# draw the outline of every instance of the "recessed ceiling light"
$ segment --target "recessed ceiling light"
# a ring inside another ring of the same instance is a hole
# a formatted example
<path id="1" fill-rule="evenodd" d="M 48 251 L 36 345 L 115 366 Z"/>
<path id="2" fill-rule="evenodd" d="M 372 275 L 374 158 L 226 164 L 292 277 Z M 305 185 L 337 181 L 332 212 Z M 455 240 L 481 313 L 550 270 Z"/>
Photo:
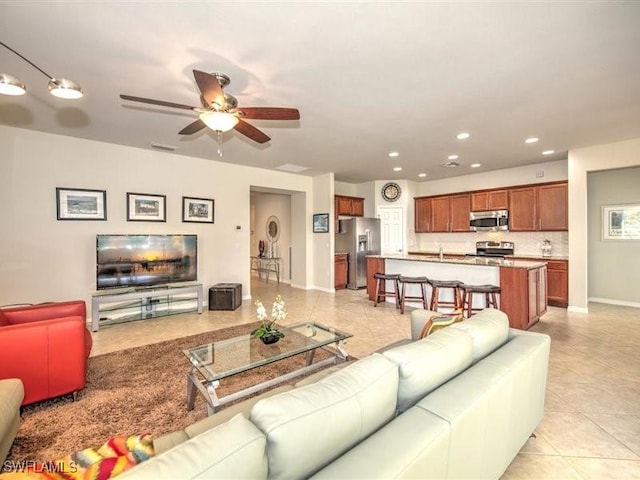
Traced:
<path id="1" fill-rule="evenodd" d="M 450 160 L 455 160 L 459 158 L 459 156 L 455 154 L 451 154 L 453 155 L 449 155 L 448 158 Z"/>
<path id="2" fill-rule="evenodd" d="M 423 178 L 427 176 L 427 174 L 425 173 L 422 173 L 418 174 L 418 176 L 419 177 Z"/>
<path id="3" fill-rule="evenodd" d="M 541 153 L 544 155 L 550 155 L 556 152 L 553 150 L 546 150 Z"/>
<path id="4" fill-rule="evenodd" d="M 466 132 L 462 132 L 457 135 L 457 138 L 461 140 L 466 139 L 468 139 L 470 136 L 470 134 Z"/>
<path id="5" fill-rule="evenodd" d="M 402 167 L 395 167 L 394 166 L 393 171 L 399 172 L 400 171 L 402 171 Z"/>
<path id="6" fill-rule="evenodd" d="M 539 141 L 539 138 L 535 137 L 530 137 L 525 140 L 525 143 L 530 144 L 535 143 Z"/>
<path id="7" fill-rule="evenodd" d="M 481 164 L 479 163 L 474 163 L 469 166 L 472 168 L 476 168 L 481 166 Z"/>
<path id="8" fill-rule="evenodd" d="M 455 161 L 449 161 L 444 163 L 443 162 L 442 166 L 450 168 L 454 168 L 460 166 L 460 163 L 459 163 Z"/>
<path id="9" fill-rule="evenodd" d="M 398 157 L 399 155 L 399 153 L 394 151 L 395 152 L 391 152 L 387 155 L 390 157 Z"/>

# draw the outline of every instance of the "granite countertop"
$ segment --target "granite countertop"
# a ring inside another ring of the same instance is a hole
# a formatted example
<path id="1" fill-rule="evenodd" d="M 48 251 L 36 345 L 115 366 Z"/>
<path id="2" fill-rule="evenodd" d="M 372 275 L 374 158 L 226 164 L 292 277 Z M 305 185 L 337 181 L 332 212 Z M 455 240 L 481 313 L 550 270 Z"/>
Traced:
<path id="1" fill-rule="evenodd" d="M 568 256 L 556 255 L 552 255 L 549 257 L 544 257 L 540 254 L 541 255 L 520 254 L 508 255 L 507 258 L 514 258 L 533 259 L 542 261 L 553 260 L 568 260 Z"/>
<path id="2" fill-rule="evenodd" d="M 418 254 L 408 254 L 404 255 L 369 255 L 370 258 L 381 258 L 390 260 L 413 261 L 433 263 L 444 263 L 462 265 L 519 268 L 532 269 L 541 267 L 547 264 L 543 261 L 536 261 L 520 260 L 504 259 L 492 257 L 465 257 L 458 254 L 452 254 L 455 256 L 444 255 L 441 261 L 438 255 Z"/>

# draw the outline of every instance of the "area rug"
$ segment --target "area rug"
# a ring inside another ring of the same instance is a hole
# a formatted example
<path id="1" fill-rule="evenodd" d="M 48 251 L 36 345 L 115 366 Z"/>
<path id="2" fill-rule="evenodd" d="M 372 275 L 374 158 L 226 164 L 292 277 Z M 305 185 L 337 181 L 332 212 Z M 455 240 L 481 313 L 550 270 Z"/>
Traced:
<path id="1" fill-rule="evenodd" d="M 257 326 L 257 322 L 121 351 L 89 358 L 87 384 L 74 402 L 71 395 L 23 407 L 21 426 L 7 460 L 17 461 L 26 460 L 49 461 L 85 448 L 98 446 L 114 435 L 149 433 L 156 437 L 180 429 L 206 416 L 206 404 L 200 393 L 196 395 L 195 407 L 191 412 L 186 410 L 186 375 L 191 367 L 181 350 L 247 333 Z M 291 371 L 304 365 L 304 356 L 299 355 L 223 380 L 219 392 L 221 396 L 229 393 Z M 317 350 L 315 361 L 329 356 L 325 351 Z"/>

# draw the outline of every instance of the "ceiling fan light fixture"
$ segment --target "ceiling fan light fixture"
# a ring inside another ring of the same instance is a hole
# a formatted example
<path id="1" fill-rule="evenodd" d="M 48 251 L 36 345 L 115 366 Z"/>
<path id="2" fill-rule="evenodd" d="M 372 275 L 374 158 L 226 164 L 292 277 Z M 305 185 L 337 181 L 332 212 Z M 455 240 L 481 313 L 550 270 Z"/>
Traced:
<path id="1" fill-rule="evenodd" d="M 22 95 L 26 93 L 26 86 L 21 80 L 14 76 L 9 74 L 4 73 L 0 73 L 0 94 L 9 95 L 13 96 Z"/>
<path id="2" fill-rule="evenodd" d="M 48 83 L 48 87 L 51 94 L 59 98 L 68 99 L 77 99 L 83 97 L 83 92 L 81 86 L 77 83 L 71 80 L 63 78 L 55 79 L 56 78 L 51 78 Z"/>
<path id="3" fill-rule="evenodd" d="M 207 127 L 215 131 L 226 132 L 234 128 L 240 120 L 235 115 L 223 112 L 207 111 L 200 114 L 199 118 L 204 122 Z"/>

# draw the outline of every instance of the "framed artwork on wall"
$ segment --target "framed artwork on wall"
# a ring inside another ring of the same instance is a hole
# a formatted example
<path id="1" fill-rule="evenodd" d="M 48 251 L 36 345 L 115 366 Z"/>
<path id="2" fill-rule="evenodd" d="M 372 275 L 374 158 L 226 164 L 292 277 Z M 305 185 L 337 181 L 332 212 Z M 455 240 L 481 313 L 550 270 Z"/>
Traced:
<path id="1" fill-rule="evenodd" d="M 127 221 L 139 221 L 162 222 L 166 222 L 166 195 L 135 193 L 127 193 Z"/>
<path id="2" fill-rule="evenodd" d="M 95 190 L 72 188 L 66 188 L 58 187 L 56 190 L 57 214 L 57 220 L 101 220 L 103 221 L 107 219 L 106 190 Z"/>
<path id="3" fill-rule="evenodd" d="M 602 227 L 603 240 L 640 240 L 640 204 L 625 204 L 623 205 L 608 205 L 603 206 L 602 218 L 603 222 Z"/>
<path id="4" fill-rule="evenodd" d="M 322 214 L 313 214 L 313 233 L 329 233 L 329 213 L 324 213 Z"/>
<path id="5" fill-rule="evenodd" d="M 182 222 L 207 223 L 214 223 L 214 200 L 212 199 L 189 197 L 182 197 L 183 202 L 182 205 Z"/>

